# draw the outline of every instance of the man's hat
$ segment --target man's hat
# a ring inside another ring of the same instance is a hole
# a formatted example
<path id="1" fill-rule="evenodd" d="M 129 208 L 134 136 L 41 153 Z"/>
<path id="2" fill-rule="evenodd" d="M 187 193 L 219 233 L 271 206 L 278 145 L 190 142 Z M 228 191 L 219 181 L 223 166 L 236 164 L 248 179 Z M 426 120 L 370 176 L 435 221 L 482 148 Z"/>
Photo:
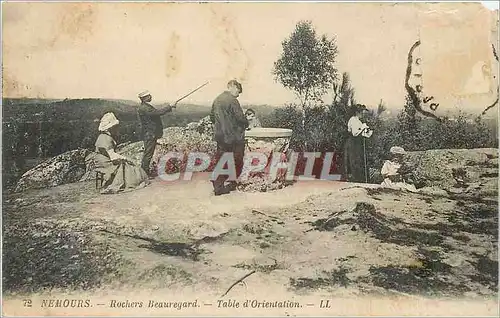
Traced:
<path id="1" fill-rule="evenodd" d="M 233 85 L 237 87 L 239 89 L 240 93 L 244 92 L 242 91 L 242 87 L 241 82 L 240 84 L 237 80 L 233 79 L 234 80 L 230 80 L 227 85 L 229 86 L 233 86 Z"/>
<path id="2" fill-rule="evenodd" d="M 151 95 L 149 91 L 145 90 L 147 91 L 144 91 L 138 94 L 139 99 L 140 98 L 143 98 L 147 96 L 150 96 Z"/>

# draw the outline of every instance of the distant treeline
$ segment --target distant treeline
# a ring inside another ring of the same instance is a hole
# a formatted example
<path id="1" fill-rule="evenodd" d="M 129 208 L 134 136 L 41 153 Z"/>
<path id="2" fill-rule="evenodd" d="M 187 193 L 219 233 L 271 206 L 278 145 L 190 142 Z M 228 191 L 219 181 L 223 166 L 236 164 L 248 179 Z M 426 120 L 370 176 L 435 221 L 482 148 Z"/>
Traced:
<path id="1" fill-rule="evenodd" d="M 140 125 L 137 118 L 135 106 L 121 102 L 97 99 L 85 99 L 44 102 L 17 100 L 4 100 L 3 113 L 3 144 L 4 158 L 21 157 L 51 157 L 76 148 L 87 148 L 92 149 L 98 134 L 99 120 L 105 112 L 113 112 L 120 121 L 120 131 L 119 142 L 133 142 L 139 140 Z M 187 105 L 182 105 L 175 111 L 162 117 L 165 126 L 184 126 L 188 123 L 200 119 L 209 114 L 209 108 L 201 106 Z"/>
<path id="2" fill-rule="evenodd" d="M 121 101 L 97 99 L 45 100 L 29 99 L 3 99 L 3 144 L 4 158 L 25 157 L 31 158 L 38 157 L 51 157 L 73 149 L 82 148 L 92 149 L 98 134 L 99 119 L 107 112 L 113 112 L 120 121 L 120 134 L 118 142 L 134 142 L 140 140 L 140 127 L 136 112 L 137 103 L 129 101 Z M 209 114 L 211 107 L 181 104 L 172 112 L 162 116 L 164 127 L 185 126 L 190 122 L 197 121 Z M 261 116 L 270 115 L 272 108 L 268 106 L 252 106 Z"/>

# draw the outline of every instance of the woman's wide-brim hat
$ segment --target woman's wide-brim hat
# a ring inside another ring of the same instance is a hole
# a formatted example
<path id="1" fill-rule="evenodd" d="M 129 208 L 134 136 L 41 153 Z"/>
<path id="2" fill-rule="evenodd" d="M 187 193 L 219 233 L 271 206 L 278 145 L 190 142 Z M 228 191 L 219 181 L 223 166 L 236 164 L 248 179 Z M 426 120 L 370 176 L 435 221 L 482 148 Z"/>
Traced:
<path id="1" fill-rule="evenodd" d="M 404 155 L 406 154 L 406 150 L 405 152 L 404 148 L 397 146 L 395 146 L 390 148 L 390 153 L 394 155 Z"/>
<path id="2" fill-rule="evenodd" d="M 367 107 L 365 105 L 361 104 L 358 104 L 354 105 L 354 109 L 357 111 L 355 112 L 359 112 L 368 111 Z"/>
<path id="3" fill-rule="evenodd" d="M 109 112 L 109 113 L 104 114 L 100 121 L 99 127 L 99 131 L 105 131 L 119 124 L 119 120 L 115 117 L 114 113 Z"/>

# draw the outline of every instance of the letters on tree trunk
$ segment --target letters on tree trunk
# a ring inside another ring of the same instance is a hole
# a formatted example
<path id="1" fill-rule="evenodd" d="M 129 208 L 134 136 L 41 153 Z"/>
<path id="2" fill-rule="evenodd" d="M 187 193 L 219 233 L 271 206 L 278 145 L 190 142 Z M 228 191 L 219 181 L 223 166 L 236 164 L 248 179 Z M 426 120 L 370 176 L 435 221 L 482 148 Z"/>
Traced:
<path id="1" fill-rule="evenodd" d="M 423 89 L 422 85 L 418 84 L 413 87 L 410 83 L 411 76 L 421 78 L 422 74 L 413 72 L 414 57 L 413 55 L 415 50 L 421 43 L 420 41 L 416 41 L 412 46 L 409 51 L 408 56 L 408 61 L 406 73 L 405 84 L 405 88 L 416 110 L 426 117 L 430 117 L 435 119 L 439 121 L 443 120 L 431 112 L 423 109 L 421 105 L 429 103 L 435 98 L 432 96 L 427 96 L 423 97 Z M 437 103 L 431 103 L 429 107 L 433 112 L 438 108 L 439 104 Z M 415 64 L 420 65 L 421 62 L 420 58 L 415 59 Z"/>

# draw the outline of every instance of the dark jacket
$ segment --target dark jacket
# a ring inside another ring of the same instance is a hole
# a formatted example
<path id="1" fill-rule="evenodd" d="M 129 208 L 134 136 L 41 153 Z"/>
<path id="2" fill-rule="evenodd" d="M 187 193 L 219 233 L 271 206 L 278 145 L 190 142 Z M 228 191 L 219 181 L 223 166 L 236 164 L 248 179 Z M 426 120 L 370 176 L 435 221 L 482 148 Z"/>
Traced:
<path id="1" fill-rule="evenodd" d="M 243 142 L 245 137 L 245 131 L 249 124 L 237 99 L 227 91 L 225 91 L 214 100 L 211 113 L 211 119 L 214 125 L 214 139 L 215 141 L 229 144 Z"/>
<path id="2" fill-rule="evenodd" d="M 153 139 L 157 139 L 162 137 L 163 133 L 163 125 L 162 121 L 161 116 L 172 110 L 173 109 L 169 106 L 159 109 L 154 108 L 153 106 L 147 103 L 142 102 L 137 111 L 139 120 L 141 125 L 141 136 L 143 140 Z"/>

